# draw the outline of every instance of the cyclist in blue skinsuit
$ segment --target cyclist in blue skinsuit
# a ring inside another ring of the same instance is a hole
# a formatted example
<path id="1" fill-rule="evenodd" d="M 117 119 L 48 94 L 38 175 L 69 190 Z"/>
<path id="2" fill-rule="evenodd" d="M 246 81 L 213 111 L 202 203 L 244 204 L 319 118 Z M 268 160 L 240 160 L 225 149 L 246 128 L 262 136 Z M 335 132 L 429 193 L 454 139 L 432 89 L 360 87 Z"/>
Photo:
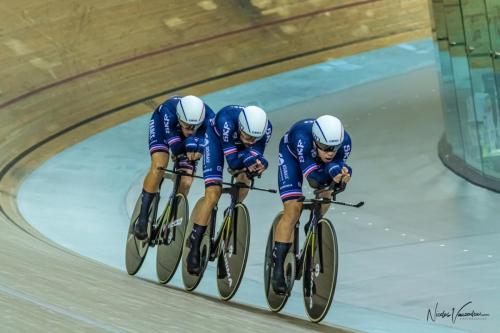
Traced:
<path id="1" fill-rule="evenodd" d="M 149 125 L 149 149 L 151 156 L 151 167 L 144 180 L 140 213 L 138 220 L 134 228 L 136 238 L 142 240 L 147 238 L 148 212 L 154 197 L 158 190 L 164 173 L 158 167 L 167 168 L 170 150 L 175 170 L 182 170 L 190 174 L 194 174 L 197 161 L 201 158 L 204 148 L 206 130 L 215 114 L 210 107 L 197 97 L 188 95 L 184 97 L 176 96 L 170 98 L 156 108 L 152 115 Z M 181 177 L 179 191 L 186 196 L 193 181 L 193 177 Z"/>
<path id="2" fill-rule="evenodd" d="M 316 189 L 330 186 L 332 182 L 346 184 L 350 179 L 353 170 L 345 163 L 351 152 L 351 139 L 338 118 L 329 115 L 325 115 L 315 119 L 308 119 L 296 122 L 280 141 L 279 150 L 279 170 L 278 179 L 280 195 L 284 206 L 284 213 L 276 227 L 274 238 L 273 257 L 274 266 L 272 277 L 272 287 L 277 294 L 284 294 L 287 290 L 283 266 L 286 255 L 291 246 L 294 227 L 300 216 L 302 208 L 302 203 L 296 200 L 302 196 L 302 189 L 303 177 L 305 177 L 311 187 Z M 321 194 L 325 197 L 331 197 L 331 191 Z M 329 205 L 323 205 L 322 212 L 326 213 Z"/>
<path id="3" fill-rule="evenodd" d="M 187 269 L 190 274 L 199 274 L 201 270 L 199 248 L 201 240 L 209 221 L 209 217 L 221 195 L 221 186 L 225 156 L 230 169 L 235 170 L 247 169 L 250 173 L 261 174 L 268 167 L 268 163 L 264 156 L 264 150 L 271 137 L 272 127 L 265 112 L 257 106 L 246 106 L 230 105 L 221 109 L 213 120 L 212 125 L 206 132 L 207 143 L 205 148 L 203 161 L 204 165 L 205 197 L 197 214 L 192 218 L 195 222 L 190 236 L 190 250 L 187 260 Z M 236 180 L 249 184 L 250 180 L 246 173 L 240 173 Z M 243 200 L 246 196 L 249 189 L 240 189 L 240 199 Z"/>

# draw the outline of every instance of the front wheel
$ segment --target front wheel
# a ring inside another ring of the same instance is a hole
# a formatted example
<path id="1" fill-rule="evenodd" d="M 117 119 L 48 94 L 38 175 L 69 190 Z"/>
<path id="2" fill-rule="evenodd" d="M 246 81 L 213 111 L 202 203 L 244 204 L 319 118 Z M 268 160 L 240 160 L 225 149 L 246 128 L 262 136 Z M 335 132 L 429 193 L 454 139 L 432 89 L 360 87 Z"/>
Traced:
<path id="1" fill-rule="evenodd" d="M 322 219 L 318 222 L 316 234 L 311 234 L 306 245 L 303 267 L 303 293 L 305 306 L 309 319 L 313 322 L 320 322 L 327 314 L 331 305 L 334 295 L 336 284 L 338 269 L 338 250 L 337 239 L 334 227 L 328 219 Z"/>
<path id="2" fill-rule="evenodd" d="M 152 221 L 154 221 L 156 217 L 157 208 L 159 200 L 159 195 L 157 192 L 151 204 L 148 217 L 148 237 L 143 241 L 136 239 L 134 232 L 134 228 L 139 216 L 142 200 L 142 193 L 139 197 L 136 203 L 131 219 L 128 232 L 126 246 L 126 269 L 129 275 L 135 275 L 141 266 L 148 251 L 151 234 Z"/>
<path id="3" fill-rule="evenodd" d="M 160 218 L 159 244 L 157 251 L 157 262 L 156 264 L 157 276 L 160 283 L 165 284 L 169 282 L 174 275 L 181 257 L 185 235 L 186 227 L 189 217 L 188 203 L 186 197 L 179 192 L 175 197 L 171 206 L 167 206 L 164 213 Z"/>
<path id="4" fill-rule="evenodd" d="M 266 299 L 270 310 L 274 312 L 279 312 L 285 306 L 293 286 L 296 276 L 296 263 L 294 249 L 296 244 L 292 243 L 285 259 L 285 268 L 284 266 L 286 280 L 288 287 L 288 292 L 283 295 L 275 293 L 272 287 L 271 280 L 273 267 L 274 265 L 272 257 L 275 230 L 278 223 L 283 215 L 281 211 L 275 218 L 274 220 L 268 236 L 264 265 L 264 284 Z"/>
<path id="5" fill-rule="evenodd" d="M 190 250 L 190 246 L 189 237 L 192 231 L 194 222 L 193 219 L 194 216 L 198 216 L 197 211 L 199 210 L 204 199 L 204 196 L 198 200 L 192 212 L 191 217 L 185 231 L 185 238 L 183 242 L 182 259 L 182 277 L 184 286 L 187 291 L 193 291 L 198 285 L 200 283 L 209 260 L 211 248 L 210 233 L 209 231 L 211 227 L 209 223 L 201 241 L 200 246 L 201 271 L 199 275 L 193 275 L 188 272 L 187 267 L 187 257 Z M 211 215 L 208 221 L 212 221 Z"/>
<path id="6" fill-rule="evenodd" d="M 225 226 L 222 231 L 222 235 L 219 247 L 217 266 L 217 285 L 221 299 L 227 301 L 231 299 L 237 291 L 243 277 L 247 261 L 250 241 L 250 219 L 248 210 L 244 204 L 239 203 L 234 206 L 234 210 L 232 216 L 225 216 Z M 230 220 L 226 221 L 227 217 Z"/>

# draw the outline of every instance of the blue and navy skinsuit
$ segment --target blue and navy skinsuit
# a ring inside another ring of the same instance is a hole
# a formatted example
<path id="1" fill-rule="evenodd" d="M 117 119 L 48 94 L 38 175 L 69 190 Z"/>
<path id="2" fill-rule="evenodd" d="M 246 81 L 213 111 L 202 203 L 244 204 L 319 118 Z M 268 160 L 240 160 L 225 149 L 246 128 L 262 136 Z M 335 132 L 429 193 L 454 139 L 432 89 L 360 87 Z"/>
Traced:
<path id="1" fill-rule="evenodd" d="M 149 148 L 150 154 L 157 152 L 171 152 L 174 157 L 178 157 L 180 155 L 184 155 L 188 152 L 198 152 L 203 153 L 204 147 L 206 130 L 210 125 L 210 120 L 214 118 L 215 114 L 211 108 L 206 104 L 204 104 L 205 110 L 205 118 L 203 122 L 191 136 L 187 137 L 183 136 L 176 112 L 176 108 L 181 96 L 175 96 L 170 98 L 156 108 L 151 118 L 149 125 Z M 178 161 L 179 166 L 190 168 L 191 164 L 186 161 Z"/>
<path id="2" fill-rule="evenodd" d="M 263 157 L 265 148 L 271 137 L 272 131 L 272 127 L 269 121 L 265 135 L 249 147 L 245 146 L 240 139 L 239 134 L 239 123 L 238 118 L 240 113 L 244 107 L 236 105 L 229 105 L 220 110 L 212 121 L 212 125 L 206 130 L 206 143 L 203 160 L 204 162 L 204 178 L 206 187 L 221 184 L 224 165 L 224 155 L 230 169 L 237 170 L 256 164 L 256 160 L 260 160 L 267 169 L 268 164 L 267 160 Z"/>
<path id="3" fill-rule="evenodd" d="M 313 188 L 323 188 L 331 185 L 333 177 L 340 173 L 344 165 L 349 169 L 349 173 L 352 174 L 352 169 L 345 163 L 351 152 L 351 139 L 347 132 L 344 132 L 344 139 L 341 146 L 336 153 L 332 161 L 324 164 L 319 158 L 313 143 L 312 126 L 315 119 L 306 119 L 295 123 L 287 133 L 283 137 L 280 142 L 279 149 L 279 161 L 278 180 L 280 195 L 283 202 L 290 200 L 297 199 L 302 196 L 302 187 L 303 177 L 305 177 Z"/>

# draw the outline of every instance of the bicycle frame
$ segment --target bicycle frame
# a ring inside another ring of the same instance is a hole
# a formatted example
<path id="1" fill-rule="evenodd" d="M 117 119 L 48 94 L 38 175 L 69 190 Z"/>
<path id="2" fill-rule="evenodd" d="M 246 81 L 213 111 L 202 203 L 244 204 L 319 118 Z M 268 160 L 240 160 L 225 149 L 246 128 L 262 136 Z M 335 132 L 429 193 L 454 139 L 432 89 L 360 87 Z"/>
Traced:
<path id="1" fill-rule="evenodd" d="M 239 197 L 239 190 L 243 188 L 252 188 L 254 182 L 252 178 L 251 185 L 247 185 L 241 182 L 234 182 L 235 178 L 234 175 L 231 180 L 230 187 L 222 189 L 222 193 L 230 194 L 231 198 L 230 204 L 228 207 L 228 212 L 224 218 L 223 222 L 215 237 L 216 217 L 218 209 L 218 205 L 215 206 L 212 212 L 210 228 L 210 261 L 214 261 L 221 249 L 221 239 L 229 237 L 232 226 L 234 229 L 233 245 L 232 247 L 234 252 L 236 248 L 237 238 L 237 223 L 231 223 L 235 221 L 234 208 L 240 202 Z M 226 234 L 224 237 L 224 230 Z M 232 253 L 236 255 L 236 252 Z"/>
<path id="2" fill-rule="evenodd" d="M 302 247 L 299 253 L 299 245 L 300 223 L 296 223 L 295 227 L 294 242 L 294 251 L 297 262 L 297 267 L 299 273 L 302 269 L 302 263 L 304 262 L 306 250 L 306 246 L 310 243 L 312 256 L 314 256 L 314 248 L 316 239 L 321 239 L 320 231 L 317 226 L 319 220 L 324 216 L 321 213 L 321 206 L 325 200 L 325 204 L 331 202 L 328 199 L 322 200 L 317 197 L 309 203 L 304 203 L 302 211 L 306 210 L 310 210 L 309 225 L 309 229 L 306 236 L 305 241 L 302 246 Z M 319 246 L 320 268 L 320 272 L 323 272 L 323 255 L 322 251 L 321 246 Z M 311 240 L 309 243 L 309 238 Z"/>
<path id="3" fill-rule="evenodd" d="M 160 233 L 162 230 L 163 224 L 170 220 L 172 212 L 173 203 L 178 192 L 180 185 L 180 181 L 183 174 L 175 172 L 170 172 L 169 170 L 165 170 L 165 173 L 162 180 L 160 184 L 160 190 L 164 179 L 169 179 L 173 181 L 173 188 L 166 205 L 166 211 L 161 215 L 161 219 L 160 223 L 156 227 L 155 233 L 152 238 L 154 240 L 154 244 L 163 244 L 167 239 L 167 245 L 173 240 L 175 240 L 175 225 L 171 225 L 165 231 L 165 235 L 161 235 Z M 170 232 L 173 228 L 173 233 L 172 237 L 168 237 Z"/>
<path id="4" fill-rule="evenodd" d="M 324 216 L 321 212 L 321 206 L 324 204 L 337 204 L 359 208 L 364 205 L 364 202 L 360 202 L 356 204 L 345 203 L 336 201 L 336 195 L 344 191 L 345 185 L 334 184 L 328 188 L 314 191 L 316 198 L 307 200 L 303 197 L 300 201 L 304 202 L 301 213 L 305 210 L 310 210 L 309 225 L 309 229 L 307 233 L 305 241 L 302 246 L 302 248 L 299 253 L 299 236 L 300 232 L 299 228 L 300 224 L 298 220 L 295 226 L 294 243 L 294 251 L 297 264 L 297 271 L 299 272 L 298 276 L 301 276 L 302 265 L 305 259 L 306 247 L 310 243 L 312 257 L 314 257 L 315 245 L 316 239 L 322 239 L 321 231 L 318 227 L 318 222 Z M 318 245 L 319 255 L 319 268 L 321 273 L 323 273 L 323 256 L 322 247 Z M 320 197 L 320 194 L 332 190 L 331 199 L 323 197 Z"/>

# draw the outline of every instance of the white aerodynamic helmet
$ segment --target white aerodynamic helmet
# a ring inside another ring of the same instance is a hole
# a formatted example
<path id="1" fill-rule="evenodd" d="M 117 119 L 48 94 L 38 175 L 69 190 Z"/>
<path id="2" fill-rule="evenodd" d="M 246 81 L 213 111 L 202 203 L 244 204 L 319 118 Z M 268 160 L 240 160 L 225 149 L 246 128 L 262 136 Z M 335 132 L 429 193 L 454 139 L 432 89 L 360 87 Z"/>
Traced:
<path id="1" fill-rule="evenodd" d="M 312 133 L 315 141 L 317 145 L 321 150 L 328 151 L 336 151 L 341 146 L 344 139 L 344 129 L 342 124 L 340 120 L 334 116 L 328 115 L 323 115 L 315 120 L 312 127 Z"/>
<path id="2" fill-rule="evenodd" d="M 176 107 L 177 116 L 179 120 L 186 124 L 193 125 L 200 125 L 204 121 L 205 115 L 205 106 L 202 100 L 196 96 L 188 95 L 180 99 Z"/>
<path id="3" fill-rule="evenodd" d="M 252 137 L 259 139 L 263 137 L 266 132 L 267 128 L 268 122 L 267 116 L 264 110 L 259 107 L 255 106 L 246 106 L 240 113 L 238 118 L 239 122 L 240 130 L 246 134 Z"/>

